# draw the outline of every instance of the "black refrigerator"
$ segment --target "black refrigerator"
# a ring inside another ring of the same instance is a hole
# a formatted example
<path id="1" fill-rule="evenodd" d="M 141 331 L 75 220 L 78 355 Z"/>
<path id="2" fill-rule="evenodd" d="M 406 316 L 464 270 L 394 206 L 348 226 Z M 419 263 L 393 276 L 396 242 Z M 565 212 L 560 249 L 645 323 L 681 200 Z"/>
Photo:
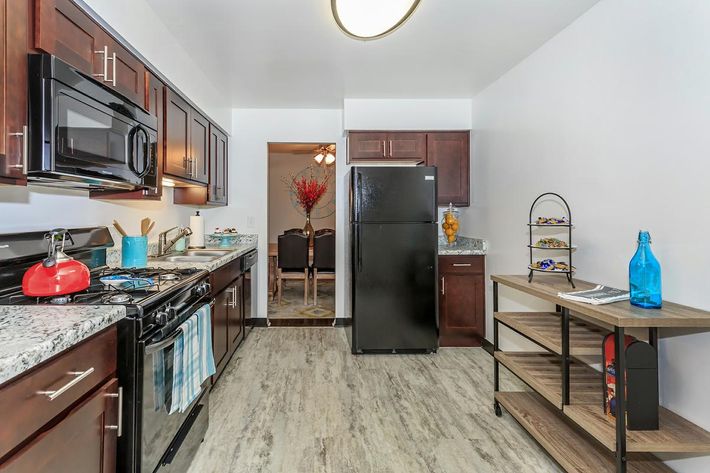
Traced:
<path id="1" fill-rule="evenodd" d="M 430 353 L 438 350 L 437 257 L 437 176 L 436 167 L 352 167 L 350 174 L 350 268 L 351 272 L 350 303 L 352 325 L 348 334 L 353 353 Z"/>

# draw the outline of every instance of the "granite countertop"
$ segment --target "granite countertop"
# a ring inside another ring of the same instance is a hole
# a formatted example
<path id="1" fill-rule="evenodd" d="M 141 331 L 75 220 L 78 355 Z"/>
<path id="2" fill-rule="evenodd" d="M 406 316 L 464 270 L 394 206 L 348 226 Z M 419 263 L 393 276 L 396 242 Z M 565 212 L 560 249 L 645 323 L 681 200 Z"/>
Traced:
<path id="1" fill-rule="evenodd" d="M 148 267 L 171 269 L 178 268 L 195 268 L 207 270 L 211 272 L 238 258 L 247 253 L 257 248 L 257 241 L 236 244 L 235 246 L 215 248 L 207 248 L 207 250 L 231 250 L 229 253 L 215 260 L 207 262 L 170 262 L 157 260 L 150 258 L 148 260 Z"/>
<path id="2" fill-rule="evenodd" d="M 487 251 L 487 241 L 483 239 L 473 238 L 458 236 L 454 245 L 449 245 L 443 237 L 439 237 L 439 244 L 438 255 L 486 255 Z"/>
<path id="3" fill-rule="evenodd" d="M 126 316 L 125 306 L 117 305 L 85 306 L 72 305 L 60 306 L 31 306 L 13 305 L 0 307 L 0 384 L 7 381 L 112 325 Z"/>

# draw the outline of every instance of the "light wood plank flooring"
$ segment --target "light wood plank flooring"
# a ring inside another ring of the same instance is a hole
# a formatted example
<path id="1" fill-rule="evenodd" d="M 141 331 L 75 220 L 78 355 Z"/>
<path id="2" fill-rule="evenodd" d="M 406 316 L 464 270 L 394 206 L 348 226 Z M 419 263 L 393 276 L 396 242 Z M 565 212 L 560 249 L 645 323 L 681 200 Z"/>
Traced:
<path id="1" fill-rule="evenodd" d="M 252 473 L 267 472 L 300 473 L 425 473 L 552 473 L 562 471 L 507 413 L 500 419 L 495 417 L 492 407 L 492 357 L 480 349 L 450 348 L 433 355 L 354 356 L 350 353 L 344 329 L 335 328 L 264 328 L 254 330 L 236 354 L 212 393 L 209 431 L 190 469 L 190 473 Z M 504 376 L 503 389 L 523 389 L 508 376 Z"/>

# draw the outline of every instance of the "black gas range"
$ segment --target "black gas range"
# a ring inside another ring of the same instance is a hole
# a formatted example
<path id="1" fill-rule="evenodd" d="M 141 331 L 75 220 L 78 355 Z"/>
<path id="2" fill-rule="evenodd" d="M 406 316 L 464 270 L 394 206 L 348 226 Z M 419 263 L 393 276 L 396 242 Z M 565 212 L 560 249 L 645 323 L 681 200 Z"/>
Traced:
<path id="1" fill-rule="evenodd" d="M 111 268 L 106 265 L 106 250 L 114 245 L 107 227 L 69 229 L 74 243 L 64 250 L 69 256 L 86 264 L 91 270 L 91 283 L 85 291 L 51 297 L 27 297 L 21 291 L 22 276 L 28 268 L 42 259 L 47 253 L 45 231 L 0 235 L 0 305 L 123 305 L 126 310 L 126 318 L 119 322 L 118 376 L 122 394 L 121 409 L 122 414 L 117 459 L 118 471 L 127 473 L 184 472 L 205 434 L 208 423 L 208 387 L 203 385 L 202 393 L 185 411 L 168 414 L 171 403 L 173 346 L 180 333 L 179 326 L 205 304 L 214 305 L 210 289 L 208 271 L 194 268 L 165 269 L 157 268 Z"/>

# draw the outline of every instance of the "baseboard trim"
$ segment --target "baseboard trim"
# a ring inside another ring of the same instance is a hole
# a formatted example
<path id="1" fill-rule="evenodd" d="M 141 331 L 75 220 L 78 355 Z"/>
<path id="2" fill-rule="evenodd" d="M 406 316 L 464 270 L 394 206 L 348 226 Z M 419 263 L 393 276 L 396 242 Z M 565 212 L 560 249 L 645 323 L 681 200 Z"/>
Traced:
<path id="1" fill-rule="evenodd" d="M 493 344 L 489 341 L 484 338 L 481 340 L 482 344 L 481 346 L 489 355 L 494 356 L 494 348 Z"/>
<path id="2" fill-rule="evenodd" d="M 254 318 L 250 320 L 250 325 L 254 327 L 324 327 L 333 326 L 333 318 L 325 318 L 321 319 L 311 318 L 288 318 L 280 319 L 274 318 L 270 319 L 262 318 Z M 335 326 L 338 327 L 350 326 L 352 323 L 352 318 L 335 318 Z"/>

